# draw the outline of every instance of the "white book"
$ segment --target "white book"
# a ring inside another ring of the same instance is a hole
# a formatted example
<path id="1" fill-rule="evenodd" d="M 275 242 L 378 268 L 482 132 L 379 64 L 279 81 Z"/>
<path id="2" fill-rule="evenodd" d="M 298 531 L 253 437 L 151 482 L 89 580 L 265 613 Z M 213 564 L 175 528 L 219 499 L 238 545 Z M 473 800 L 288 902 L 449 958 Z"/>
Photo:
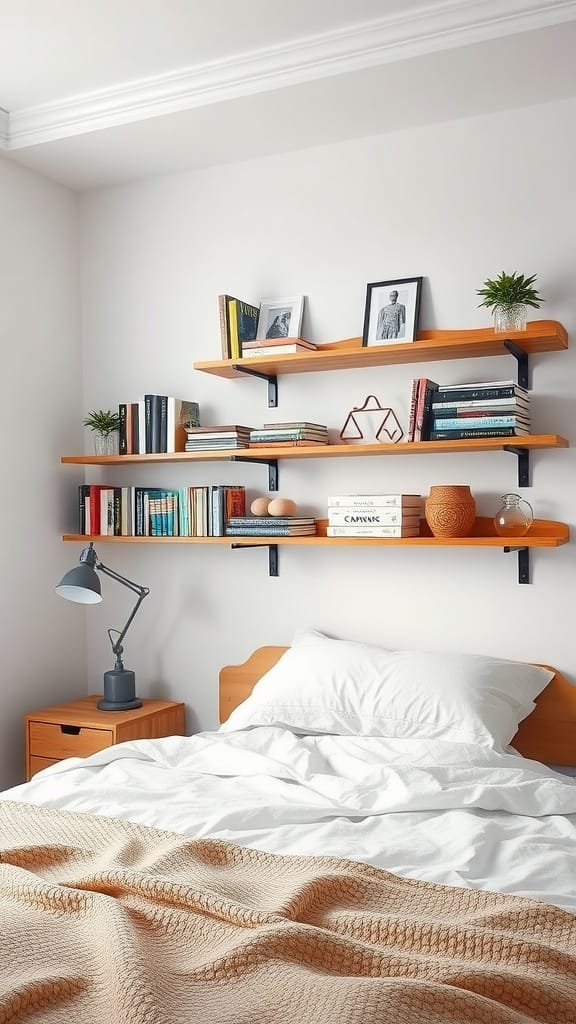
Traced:
<path id="1" fill-rule="evenodd" d="M 413 507 L 420 508 L 422 504 L 422 495 L 413 494 L 392 493 L 394 494 L 362 494 L 332 495 L 328 496 L 327 503 L 329 508 L 387 508 L 391 507 L 402 508 Z"/>
<path id="2" fill-rule="evenodd" d="M 521 393 L 529 394 L 527 390 L 512 379 L 495 381 L 486 381 L 459 383 L 447 385 L 440 385 L 438 389 L 441 392 L 453 390 L 458 390 L 491 389 L 503 387 L 510 387 Z"/>
<path id="3" fill-rule="evenodd" d="M 420 511 L 415 507 L 405 509 L 390 507 L 388 508 L 363 509 L 351 508 L 329 508 L 328 523 L 332 526 L 352 527 L 359 526 L 419 526 L 420 518 Z"/>
<path id="4" fill-rule="evenodd" d="M 351 538 L 356 537 L 391 538 L 412 537 L 416 537 L 420 535 L 420 530 L 419 526 L 410 527 L 400 526 L 361 526 L 349 527 L 327 525 L 327 537 L 347 537 Z"/>
<path id="5" fill-rule="evenodd" d="M 284 354 L 307 353 L 314 351 L 305 346 L 301 346 L 297 344 L 287 344 L 275 346 L 259 346 L 256 348 L 242 350 L 242 358 L 250 358 L 266 356 L 278 356 Z"/>

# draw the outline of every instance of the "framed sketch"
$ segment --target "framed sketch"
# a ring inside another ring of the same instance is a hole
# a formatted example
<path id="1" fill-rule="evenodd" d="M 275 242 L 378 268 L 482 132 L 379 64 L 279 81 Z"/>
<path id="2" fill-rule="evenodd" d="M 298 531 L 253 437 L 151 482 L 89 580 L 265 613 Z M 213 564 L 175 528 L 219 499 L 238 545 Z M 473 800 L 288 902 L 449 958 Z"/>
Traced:
<path id="1" fill-rule="evenodd" d="M 305 296 L 274 299 L 265 299 L 261 301 L 257 330 L 256 340 L 263 341 L 271 339 L 294 338 L 300 337 L 304 307 Z"/>
<path id="2" fill-rule="evenodd" d="M 367 289 L 362 346 L 376 346 L 410 342 L 416 339 L 419 314 L 422 277 L 392 280 L 368 284 Z"/>

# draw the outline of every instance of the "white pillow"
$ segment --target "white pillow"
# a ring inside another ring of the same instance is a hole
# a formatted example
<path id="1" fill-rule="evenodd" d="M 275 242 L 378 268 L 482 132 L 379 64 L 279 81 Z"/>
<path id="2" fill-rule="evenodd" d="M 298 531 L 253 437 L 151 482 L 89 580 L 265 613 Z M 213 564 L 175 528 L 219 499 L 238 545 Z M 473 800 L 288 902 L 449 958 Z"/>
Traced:
<path id="1" fill-rule="evenodd" d="M 505 747 L 515 735 L 519 723 L 534 709 L 534 700 L 553 677 L 552 671 L 528 664 L 478 655 L 416 651 L 394 651 L 358 642 L 329 639 L 315 632 L 297 634 L 291 647 L 256 684 L 250 697 L 235 709 L 220 729 L 228 731 L 263 725 L 278 725 L 308 733 L 320 732 L 344 735 L 361 735 L 394 738 L 434 738 Z"/>

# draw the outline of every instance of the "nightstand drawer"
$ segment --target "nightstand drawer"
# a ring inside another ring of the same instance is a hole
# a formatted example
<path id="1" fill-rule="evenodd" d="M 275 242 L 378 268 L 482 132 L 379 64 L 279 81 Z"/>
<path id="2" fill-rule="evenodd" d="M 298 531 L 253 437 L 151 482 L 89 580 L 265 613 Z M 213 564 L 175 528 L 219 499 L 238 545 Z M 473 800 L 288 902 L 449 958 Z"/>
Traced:
<path id="1" fill-rule="evenodd" d="M 59 763 L 59 759 L 33 756 L 34 757 L 30 757 L 30 777 L 31 777 L 43 769 L 54 764 Z"/>
<path id="2" fill-rule="evenodd" d="M 35 721 L 29 721 L 29 755 L 43 757 L 57 760 L 69 757 L 86 757 L 113 744 L 113 732 L 94 728 Z"/>

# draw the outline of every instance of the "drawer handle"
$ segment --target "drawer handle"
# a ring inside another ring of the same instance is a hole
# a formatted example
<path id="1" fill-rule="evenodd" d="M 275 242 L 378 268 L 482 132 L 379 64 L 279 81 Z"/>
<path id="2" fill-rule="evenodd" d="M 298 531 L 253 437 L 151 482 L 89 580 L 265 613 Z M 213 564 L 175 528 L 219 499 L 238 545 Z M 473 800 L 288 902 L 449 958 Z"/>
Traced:
<path id="1" fill-rule="evenodd" d="M 78 726 L 60 724 L 60 731 L 65 734 L 70 735 L 79 735 L 82 727 Z"/>

